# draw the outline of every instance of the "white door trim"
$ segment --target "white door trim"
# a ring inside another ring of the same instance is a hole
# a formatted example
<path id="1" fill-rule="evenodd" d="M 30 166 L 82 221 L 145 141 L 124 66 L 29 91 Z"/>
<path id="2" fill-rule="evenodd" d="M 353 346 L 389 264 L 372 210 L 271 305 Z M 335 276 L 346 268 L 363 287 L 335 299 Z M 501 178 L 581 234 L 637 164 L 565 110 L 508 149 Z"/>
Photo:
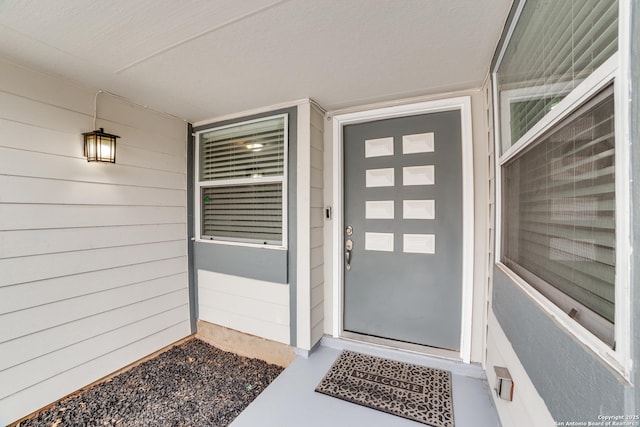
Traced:
<path id="1" fill-rule="evenodd" d="M 337 338 L 343 335 L 343 269 L 344 265 L 343 248 L 343 186 L 344 182 L 342 129 L 345 125 L 392 118 L 455 110 L 459 110 L 461 114 L 463 205 L 463 243 L 462 276 L 463 282 L 461 308 L 460 358 L 466 363 L 470 363 L 471 351 L 474 255 L 474 227 L 473 158 L 471 104 L 470 96 L 454 98 L 381 108 L 337 115 L 332 118 L 332 127 L 334 146 L 332 164 L 334 173 L 332 206 L 335 213 L 333 223 L 331 244 L 335 255 L 333 265 L 333 299 L 332 303 L 333 313 L 333 336 Z"/>

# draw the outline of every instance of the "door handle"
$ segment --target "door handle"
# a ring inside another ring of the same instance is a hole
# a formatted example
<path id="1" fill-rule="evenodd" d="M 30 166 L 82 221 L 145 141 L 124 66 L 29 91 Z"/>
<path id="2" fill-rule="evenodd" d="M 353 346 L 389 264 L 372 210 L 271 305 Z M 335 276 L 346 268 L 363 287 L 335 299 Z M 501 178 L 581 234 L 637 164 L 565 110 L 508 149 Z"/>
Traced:
<path id="1" fill-rule="evenodd" d="M 346 267 L 347 271 L 351 271 L 351 254 L 353 247 L 353 242 L 351 239 L 347 239 L 345 243 L 345 249 Z"/>

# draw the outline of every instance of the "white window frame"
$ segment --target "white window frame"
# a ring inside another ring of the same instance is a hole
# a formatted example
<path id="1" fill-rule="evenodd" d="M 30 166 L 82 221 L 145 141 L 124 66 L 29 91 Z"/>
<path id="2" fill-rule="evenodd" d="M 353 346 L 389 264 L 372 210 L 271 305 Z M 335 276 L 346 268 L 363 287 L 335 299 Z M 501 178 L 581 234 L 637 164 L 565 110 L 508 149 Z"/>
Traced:
<path id="1" fill-rule="evenodd" d="M 500 117 L 502 145 L 510 147 L 512 143 L 516 143 L 525 138 L 524 135 L 517 141 L 511 141 L 511 131 L 510 124 L 511 120 L 510 109 L 512 103 L 537 99 L 543 90 L 545 95 L 566 95 L 572 91 L 567 89 L 565 84 L 560 84 L 556 83 L 547 85 L 527 87 L 502 91 L 500 94 Z"/>
<path id="2" fill-rule="evenodd" d="M 618 34 L 618 51 L 575 88 L 521 138 L 503 153 L 500 132 L 495 132 L 495 142 L 496 222 L 495 265 L 566 332 L 575 338 L 615 372 L 630 382 L 632 365 L 631 352 L 631 320 L 630 263 L 631 257 L 629 187 L 630 174 L 629 153 L 629 106 L 627 101 L 629 97 L 630 61 L 629 55 L 630 31 L 630 0 L 619 0 Z M 540 137 L 545 132 L 563 120 L 594 95 L 612 83 L 614 84 L 615 145 L 616 237 L 615 320 L 614 324 L 615 350 L 609 346 L 580 324 L 502 262 L 502 243 L 504 214 L 502 210 L 502 167 Z M 518 5 L 515 17 L 492 73 L 494 120 L 494 129 L 502 130 L 498 108 L 500 99 L 497 82 L 497 72 L 525 1 Z"/>
<path id="3" fill-rule="evenodd" d="M 288 114 L 283 113 L 250 120 L 240 121 L 221 126 L 213 126 L 209 128 L 200 130 L 195 133 L 194 185 L 195 235 L 195 241 L 205 243 L 259 248 L 277 250 L 287 250 L 288 244 L 288 149 L 289 138 Z M 274 244 L 261 244 L 248 242 L 211 239 L 202 237 L 201 210 L 201 196 L 202 188 L 214 186 L 220 187 L 234 185 L 263 184 L 275 182 L 282 182 L 282 241 L 280 245 Z M 200 181 L 200 135 L 208 132 L 250 124 L 283 117 L 284 125 L 284 163 L 282 176 L 275 176 L 208 181 Z"/>

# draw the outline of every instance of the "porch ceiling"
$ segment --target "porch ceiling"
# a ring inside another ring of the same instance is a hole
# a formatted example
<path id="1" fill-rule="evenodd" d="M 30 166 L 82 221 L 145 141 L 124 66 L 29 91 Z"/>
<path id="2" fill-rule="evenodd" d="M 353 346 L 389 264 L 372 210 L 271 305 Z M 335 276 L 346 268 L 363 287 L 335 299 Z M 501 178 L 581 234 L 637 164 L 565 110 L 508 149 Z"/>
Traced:
<path id="1" fill-rule="evenodd" d="M 0 55 L 35 68 L 125 96 L 138 103 L 194 121 L 310 96 L 329 109 L 418 95 L 479 87 L 487 71 L 512 0 L 134 0 L 2 0 L 0 4 Z"/>

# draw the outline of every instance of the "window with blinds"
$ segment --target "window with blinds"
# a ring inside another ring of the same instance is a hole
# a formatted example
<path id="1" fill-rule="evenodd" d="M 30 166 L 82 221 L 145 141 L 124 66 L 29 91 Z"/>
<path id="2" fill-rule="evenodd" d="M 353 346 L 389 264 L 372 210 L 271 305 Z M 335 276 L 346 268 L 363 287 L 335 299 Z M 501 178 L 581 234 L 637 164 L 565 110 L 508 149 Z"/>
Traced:
<path id="1" fill-rule="evenodd" d="M 212 181 L 229 180 L 245 178 L 257 178 L 273 176 L 284 176 L 285 138 L 284 116 L 270 119 L 247 123 L 234 126 L 211 130 L 200 135 L 200 181 Z"/>
<path id="2" fill-rule="evenodd" d="M 530 144 L 527 149 L 503 166 L 503 216 L 504 220 L 502 261 L 572 317 L 613 348 L 614 342 L 616 242 L 615 235 L 615 166 L 614 103 L 613 86 L 610 86 Z"/>
<path id="3" fill-rule="evenodd" d="M 597 68 L 617 51 L 618 31 L 618 0 L 568 0 L 556 1 L 528 0 L 525 4 L 496 74 L 501 108 L 500 112 L 502 132 L 501 139 L 503 153 L 546 115 L 559 102 Z"/>
<path id="4" fill-rule="evenodd" d="M 200 235 L 203 239 L 278 246 L 283 246 L 285 221 L 286 179 L 287 121 L 286 114 L 273 117 L 235 124 L 202 132 L 198 134 L 200 210 Z"/>

